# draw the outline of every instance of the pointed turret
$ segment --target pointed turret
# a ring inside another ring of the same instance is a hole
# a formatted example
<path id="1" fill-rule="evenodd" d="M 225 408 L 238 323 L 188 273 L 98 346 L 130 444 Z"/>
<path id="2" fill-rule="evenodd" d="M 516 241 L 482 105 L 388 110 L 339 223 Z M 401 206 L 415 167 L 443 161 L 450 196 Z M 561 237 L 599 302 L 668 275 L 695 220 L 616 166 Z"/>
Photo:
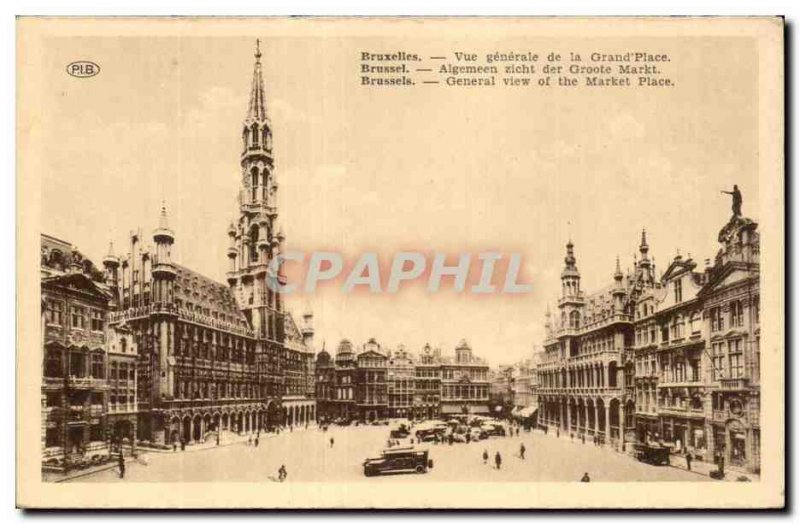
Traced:
<path id="1" fill-rule="evenodd" d="M 118 294 L 117 287 L 119 283 L 119 275 L 120 259 L 116 256 L 114 251 L 113 242 L 109 242 L 109 249 L 107 254 L 103 259 L 102 263 L 105 271 L 105 282 L 112 290 L 115 300 Z"/>
<path id="2" fill-rule="evenodd" d="M 262 72 L 261 61 L 260 40 L 256 39 L 255 61 L 250 96 L 250 100 L 246 120 L 250 122 L 262 122 L 268 120 L 266 109 L 265 93 Z"/>
<path id="3" fill-rule="evenodd" d="M 113 241 L 109 242 L 109 247 L 107 255 L 103 258 L 103 265 L 107 267 L 111 266 L 118 267 L 120 263 L 119 258 L 115 254 L 113 243 Z"/>
<path id="4" fill-rule="evenodd" d="M 169 227 L 166 206 L 162 201 L 162 206 L 159 221 L 159 227 L 154 232 L 154 240 L 158 246 L 158 244 L 162 243 L 171 245 L 174 241 L 174 232 Z"/>
<path id="5" fill-rule="evenodd" d="M 576 296 L 580 294 L 580 273 L 576 264 L 576 258 L 574 252 L 574 245 L 570 239 L 566 245 L 565 266 L 561 274 L 563 297 Z"/>
<path id="6" fill-rule="evenodd" d="M 642 256 L 642 260 L 646 260 L 648 251 L 649 251 L 649 247 L 647 243 L 646 234 L 646 230 L 643 228 L 641 236 L 641 241 L 640 245 L 639 250 Z"/>
<path id="7" fill-rule="evenodd" d="M 612 291 L 613 299 L 613 306 L 616 311 L 622 311 L 623 307 L 623 302 L 625 294 L 625 288 L 623 284 L 623 280 L 624 276 L 621 269 L 619 256 L 616 257 L 616 267 L 614 275 L 615 285 Z"/>

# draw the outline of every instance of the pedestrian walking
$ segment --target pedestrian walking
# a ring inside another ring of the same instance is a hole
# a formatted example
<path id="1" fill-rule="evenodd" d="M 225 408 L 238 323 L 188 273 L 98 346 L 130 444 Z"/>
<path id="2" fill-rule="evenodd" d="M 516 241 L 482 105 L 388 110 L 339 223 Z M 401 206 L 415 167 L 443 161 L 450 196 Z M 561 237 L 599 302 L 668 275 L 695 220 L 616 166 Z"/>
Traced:
<path id="1" fill-rule="evenodd" d="M 496 469 L 501 469 L 502 459 L 500 453 L 498 452 L 500 451 L 496 452 L 495 459 Z"/>
<path id="2" fill-rule="evenodd" d="M 523 442 L 520 445 L 520 456 L 523 461 L 525 458 L 525 453 L 526 449 Z"/>
<path id="3" fill-rule="evenodd" d="M 177 441 L 173 440 L 173 452 L 176 452 L 177 450 Z"/>
<path id="4" fill-rule="evenodd" d="M 278 471 L 278 477 L 279 481 L 283 482 L 287 477 L 287 471 L 285 465 L 281 465 L 281 466 Z"/>
<path id="5" fill-rule="evenodd" d="M 692 456 L 688 449 L 686 449 L 685 454 L 686 464 L 688 472 L 689 471 L 691 471 L 691 468 Z"/>
<path id="6" fill-rule="evenodd" d="M 123 453 L 122 454 L 121 450 L 118 456 L 118 464 L 120 472 L 120 478 L 124 480 L 126 466 L 125 468 L 125 461 Z"/>
<path id="7" fill-rule="evenodd" d="M 330 447 L 333 448 L 334 446 L 334 439 L 332 436 L 330 439 Z"/>
<path id="8" fill-rule="evenodd" d="M 557 438 L 560 438 L 560 430 L 561 429 L 557 428 Z"/>
<path id="9" fill-rule="evenodd" d="M 483 454 L 482 456 L 484 465 L 487 464 L 489 456 L 487 450 L 484 450 Z"/>
<path id="10" fill-rule="evenodd" d="M 590 478 L 588 472 L 585 472 L 582 478 L 581 477 L 581 482 L 590 482 Z"/>
<path id="11" fill-rule="evenodd" d="M 582 444 L 585 444 L 586 440 L 585 438 L 585 434 L 582 434 L 581 436 Z"/>
<path id="12" fill-rule="evenodd" d="M 256 447 L 258 447 L 259 443 L 259 438 L 257 435 L 254 441 L 255 448 Z"/>
<path id="13" fill-rule="evenodd" d="M 252 436 L 249 436 L 248 439 L 247 445 L 249 446 L 252 445 Z"/>

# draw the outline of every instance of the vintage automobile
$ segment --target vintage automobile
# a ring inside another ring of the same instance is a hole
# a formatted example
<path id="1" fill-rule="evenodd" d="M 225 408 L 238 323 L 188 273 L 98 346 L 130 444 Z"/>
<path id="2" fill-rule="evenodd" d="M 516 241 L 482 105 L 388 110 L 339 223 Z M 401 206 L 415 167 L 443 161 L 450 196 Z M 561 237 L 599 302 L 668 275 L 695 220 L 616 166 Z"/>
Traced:
<path id="1" fill-rule="evenodd" d="M 482 440 L 488 438 L 488 434 L 484 430 L 479 427 L 471 427 L 470 430 L 470 437 L 471 441 L 475 441 Z"/>
<path id="2" fill-rule="evenodd" d="M 390 431 L 390 438 L 406 438 L 410 433 L 410 429 L 408 424 L 404 423 L 401 423 L 394 427 Z"/>
<path id="3" fill-rule="evenodd" d="M 442 440 L 449 428 L 447 424 L 436 421 L 428 421 L 430 422 L 420 424 L 414 428 L 416 438 L 421 442 L 428 441 L 432 441 L 437 439 Z"/>
<path id="4" fill-rule="evenodd" d="M 498 423 L 486 423 L 481 426 L 481 429 L 489 436 L 505 436 L 506 432 L 505 428 L 502 424 Z"/>
<path id="5" fill-rule="evenodd" d="M 433 467 L 433 461 L 428 458 L 428 450 L 412 447 L 398 447 L 384 450 L 379 458 L 370 458 L 364 461 L 363 466 L 365 476 L 372 476 L 389 473 L 426 473 L 429 469 Z"/>
<path id="6" fill-rule="evenodd" d="M 634 445 L 634 453 L 637 460 L 654 465 L 669 465 L 670 448 L 656 443 L 638 443 Z"/>

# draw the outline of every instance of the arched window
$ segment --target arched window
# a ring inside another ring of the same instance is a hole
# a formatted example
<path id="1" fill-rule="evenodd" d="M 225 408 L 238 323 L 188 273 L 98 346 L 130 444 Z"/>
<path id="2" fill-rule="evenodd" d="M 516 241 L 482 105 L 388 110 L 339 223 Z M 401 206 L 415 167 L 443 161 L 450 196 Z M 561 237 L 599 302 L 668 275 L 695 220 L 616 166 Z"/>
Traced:
<path id="1" fill-rule="evenodd" d="M 577 311 L 572 311 L 570 314 L 570 328 L 574 328 L 576 329 L 580 327 L 580 313 Z"/>
<path id="2" fill-rule="evenodd" d="M 45 366 L 44 373 L 46 377 L 63 377 L 64 374 L 62 356 L 62 351 L 59 349 L 47 348 L 46 353 Z"/>
<path id="3" fill-rule="evenodd" d="M 259 177 L 258 169 L 254 167 L 251 171 L 251 201 L 254 202 L 257 200 L 258 191 L 257 193 Z"/>
<path id="4" fill-rule="evenodd" d="M 251 244 L 250 249 L 250 258 L 251 262 L 258 262 L 258 250 L 257 246 L 258 238 L 258 228 L 254 226 L 251 230 L 250 235 Z"/>
<path id="5" fill-rule="evenodd" d="M 253 147 L 257 147 L 259 143 L 258 126 L 254 122 L 251 127 L 252 141 L 252 145 Z"/>
<path id="6" fill-rule="evenodd" d="M 50 265 L 57 269 L 63 269 L 63 255 L 61 251 L 55 249 L 50 252 Z"/>
<path id="7" fill-rule="evenodd" d="M 617 387 L 617 363 L 612 361 L 609 365 L 608 370 L 608 386 L 612 388 Z"/>
<path id="8" fill-rule="evenodd" d="M 246 152 L 248 145 L 248 143 L 249 131 L 246 126 L 245 128 L 244 126 L 242 134 L 243 148 Z"/>

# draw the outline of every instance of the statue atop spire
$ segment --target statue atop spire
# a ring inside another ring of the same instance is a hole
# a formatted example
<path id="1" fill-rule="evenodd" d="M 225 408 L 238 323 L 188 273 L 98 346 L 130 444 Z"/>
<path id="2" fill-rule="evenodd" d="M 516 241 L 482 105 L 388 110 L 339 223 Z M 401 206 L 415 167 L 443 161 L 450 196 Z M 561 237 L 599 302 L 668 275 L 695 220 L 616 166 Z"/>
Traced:
<path id="1" fill-rule="evenodd" d="M 732 191 L 721 191 L 721 193 L 726 194 L 732 195 L 732 207 L 733 217 L 742 217 L 742 202 L 743 204 L 742 194 L 735 183 Z"/>

